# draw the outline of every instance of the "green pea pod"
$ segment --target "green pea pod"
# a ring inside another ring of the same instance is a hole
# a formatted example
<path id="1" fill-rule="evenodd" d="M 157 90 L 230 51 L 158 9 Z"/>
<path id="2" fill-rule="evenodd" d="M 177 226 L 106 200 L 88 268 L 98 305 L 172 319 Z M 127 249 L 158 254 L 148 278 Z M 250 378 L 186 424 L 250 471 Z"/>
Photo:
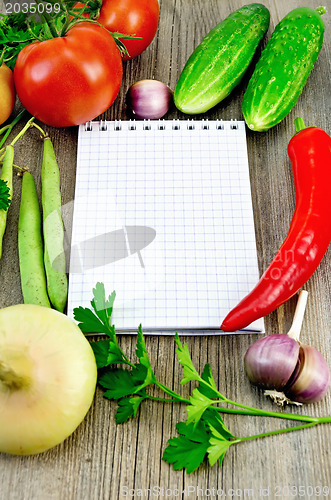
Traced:
<path id="1" fill-rule="evenodd" d="M 281 122 L 294 106 L 305 85 L 317 59 L 323 43 L 324 25 L 321 15 L 326 12 L 324 7 L 320 7 L 315 10 L 307 7 L 301 7 L 293 10 L 286 15 L 276 27 L 255 68 L 244 95 L 242 107 L 244 117 L 248 127 L 255 131 L 265 131 Z"/>
<path id="2" fill-rule="evenodd" d="M 14 149 L 10 144 L 6 148 L 2 169 L 1 178 L 4 182 L 5 181 L 9 189 L 10 202 L 13 194 L 13 169 Z M 8 207 L 6 210 L 0 208 L 0 259 L 2 255 L 2 245 L 4 233 L 6 228 Z"/>
<path id="3" fill-rule="evenodd" d="M 42 189 L 43 225 L 44 245 L 44 260 L 46 275 L 48 295 L 52 304 L 58 311 L 63 312 L 67 301 L 68 287 L 68 282 L 66 272 L 66 261 L 63 243 L 64 237 L 64 230 L 61 211 L 60 174 L 54 151 L 53 145 L 50 138 L 46 137 L 44 141 L 43 159 L 41 171 Z"/>
<path id="4" fill-rule="evenodd" d="M 22 290 L 24 303 L 29 304 L 34 304 L 47 307 L 51 307 L 47 294 L 45 273 L 43 257 L 43 247 L 41 231 L 41 217 L 37 193 L 33 176 L 28 172 L 24 172 L 23 176 L 22 185 L 21 201 L 19 214 L 18 237 L 19 260 Z"/>

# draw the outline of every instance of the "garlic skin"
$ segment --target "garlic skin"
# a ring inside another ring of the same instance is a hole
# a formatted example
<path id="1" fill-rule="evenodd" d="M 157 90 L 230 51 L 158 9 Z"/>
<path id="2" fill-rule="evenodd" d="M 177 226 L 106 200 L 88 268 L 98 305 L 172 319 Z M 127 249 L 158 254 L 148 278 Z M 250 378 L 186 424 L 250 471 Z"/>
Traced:
<path id="1" fill-rule="evenodd" d="M 275 334 L 259 339 L 247 351 L 244 358 L 245 371 L 251 382 L 265 389 L 265 395 L 271 397 L 277 404 L 282 405 L 288 403 L 300 405 L 304 403 L 313 403 L 322 399 L 330 386 L 330 370 L 323 356 L 314 348 L 300 343 L 299 338 L 307 301 L 308 294 L 307 290 L 300 290 L 291 328 L 287 334 Z"/>
<path id="2" fill-rule="evenodd" d="M 75 322 L 63 314 L 49 308 L 35 305 L 21 304 L 0 309 L 0 452 L 16 455 L 29 455 L 41 453 L 61 443 L 74 431 L 84 418 L 91 405 L 95 391 L 97 375 L 96 361 L 91 346 Z"/>
<path id="3" fill-rule="evenodd" d="M 300 368 L 298 373 L 289 387 L 285 389 L 286 397 L 300 403 L 313 403 L 318 401 L 323 398 L 328 390 L 330 383 L 330 372 L 326 361 L 319 351 L 317 351 L 314 347 L 306 345 L 301 345 L 299 355 Z"/>
<path id="4" fill-rule="evenodd" d="M 299 344 L 294 339 L 282 334 L 275 334 L 257 340 L 247 351 L 244 358 L 244 364 L 246 373 L 250 381 L 254 384 L 266 389 L 275 389 L 280 392 L 288 382 L 296 367 L 298 361 L 299 351 Z"/>
<path id="5" fill-rule="evenodd" d="M 127 93 L 127 104 L 134 117 L 140 119 L 160 119 L 168 112 L 172 99 L 173 93 L 169 87 L 160 81 L 154 80 L 149 80 L 142 80 L 135 83 L 130 87 Z"/>
<path id="6" fill-rule="evenodd" d="M 290 403 L 316 403 L 324 397 L 330 385 L 330 370 L 323 356 L 314 347 L 302 344 L 284 334 L 274 334 L 260 339 L 250 346 L 245 355 L 244 360 L 245 370 L 250 382 L 266 390 L 265 394 L 271 397 L 277 404 Z"/>

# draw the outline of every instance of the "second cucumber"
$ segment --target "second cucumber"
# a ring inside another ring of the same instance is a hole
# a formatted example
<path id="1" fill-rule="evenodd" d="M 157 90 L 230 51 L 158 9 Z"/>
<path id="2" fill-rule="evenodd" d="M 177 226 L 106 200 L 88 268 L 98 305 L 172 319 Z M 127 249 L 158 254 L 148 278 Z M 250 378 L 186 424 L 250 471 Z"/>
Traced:
<path id="1" fill-rule="evenodd" d="M 238 85 L 249 65 L 261 40 L 269 27 L 270 15 L 267 8 L 261 4 L 256 3 L 244 6 L 231 14 L 214 28 L 202 41 L 189 58 L 180 76 L 174 92 L 174 100 L 176 107 L 185 113 L 190 114 L 204 113 L 227 97 L 234 88 Z"/>
<path id="2" fill-rule="evenodd" d="M 320 7 L 315 10 L 307 7 L 293 9 L 277 25 L 258 62 L 249 83 L 243 99 L 243 114 L 248 127 L 255 131 L 265 131 L 276 125 L 291 111 L 303 89 L 317 59 L 323 43 L 324 25 L 321 15 L 326 12 L 324 7 Z"/>

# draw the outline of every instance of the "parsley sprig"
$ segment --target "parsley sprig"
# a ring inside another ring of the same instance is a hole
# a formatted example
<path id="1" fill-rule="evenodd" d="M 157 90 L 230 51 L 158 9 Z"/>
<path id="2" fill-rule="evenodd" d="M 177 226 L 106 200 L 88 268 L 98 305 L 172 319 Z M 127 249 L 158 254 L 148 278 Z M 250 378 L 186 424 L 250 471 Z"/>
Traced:
<path id="1" fill-rule="evenodd" d="M 2 179 L 0 179 L 0 210 L 8 211 L 7 210 L 10 205 L 11 201 L 10 193 L 10 189 L 8 185 L 7 186 L 7 182 Z"/>
<path id="2" fill-rule="evenodd" d="M 178 435 L 170 439 L 162 457 L 167 462 L 172 464 L 175 470 L 186 469 L 187 473 L 191 473 L 199 467 L 206 458 L 211 466 L 217 462 L 221 465 L 227 450 L 232 446 L 248 440 L 289 432 L 331 422 L 331 417 L 313 417 L 289 413 L 272 412 L 248 406 L 231 400 L 219 392 L 209 364 L 205 365 L 201 375 L 195 368 L 187 344 L 181 342 L 177 333 L 175 337 L 177 358 L 183 369 L 182 385 L 196 383 L 188 398 L 183 397 L 159 381 L 153 369 L 146 347 L 141 324 L 138 329 L 135 354 L 137 359 L 133 362 L 125 354 L 120 347 L 112 320 L 115 291 L 107 299 L 103 283 L 97 283 L 93 290 L 92 309 L 80 307 L 74 309 L 74 315 L 83 333 L 105 334 L 107 338 L 91 343 L 98 367 L 98 382 L 104 390 L 104 397 L 119 402 L 115 418 L 117 424 L 123 423 L 132 417 L 136 417 L 140 406 L 144 400 L 150 400 L 166 402 L 179 402 L 186 405 L 187 415 L 186 421 L 177 423 L 176 428 Z M 301 422 L 298 425 L 249 436 L 239 437 L 233 435 L 224 423 L 221 413 L 260 416 L 287 419 Z M 165 397 L 158 397 L 151 394 L 150 387 L 156 387 L 164 393 Z"/>

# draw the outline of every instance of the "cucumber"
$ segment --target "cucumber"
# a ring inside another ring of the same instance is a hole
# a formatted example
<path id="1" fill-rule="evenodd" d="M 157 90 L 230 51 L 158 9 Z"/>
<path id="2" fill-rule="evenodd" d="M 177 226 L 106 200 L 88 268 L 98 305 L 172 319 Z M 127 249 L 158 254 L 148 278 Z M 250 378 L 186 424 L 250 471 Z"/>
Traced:
<path id="1" fill-rule="evenodd" d="M 265 131 L 281 122 L 294 106 L 303 89 L 317 59 L 323 43 L 324 25 L 321 15 L 327 12 L 323 6 L 315 10 L 304 7 L 292 10 L 284 17 L 276 27 L 259 60 L 249 81 L 243 100 L 242 107 L 244 118 L 249 128 L 255 131 Z"/>
<path id="2" fill-rule="evenodd" d="M 238 85 L 250 63 L 259 44 L 269 26 L 270 14 L 267 8 L 261 4 L 256 3 L 244 6 L 231 14 L 214 28 L 205 37 L 189 58 L 178 80 L 174 93 L 174 101 L 177 108 L 187 114 L 193 114 L 205 112 L 217 104 L 230 94 L 234 87 Z"/>

